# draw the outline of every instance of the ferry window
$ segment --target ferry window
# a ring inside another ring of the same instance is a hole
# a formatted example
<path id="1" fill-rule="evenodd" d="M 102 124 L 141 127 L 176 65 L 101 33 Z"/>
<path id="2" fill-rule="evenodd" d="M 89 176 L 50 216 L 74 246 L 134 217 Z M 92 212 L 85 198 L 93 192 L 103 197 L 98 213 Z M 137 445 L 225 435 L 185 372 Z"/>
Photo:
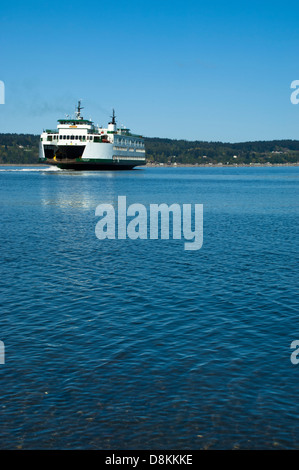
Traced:
<path id="1" fill-rule="evenodd" d="M 64 141 L 66 139 L 66 135 L 64 135 L 63 137 Z"/>
<path id="2" fill-rule="evenodd" d="M 70 136 L 68 134 L 67 136 L 67 140 L 69 140 Z"/>
<path id="3" fill-rule="evenodd" d="M 85 136 L 82 136 L 83 141 L 85 141 Z"/>
<path id="4" fill-rule="evenodd" d="M 76 134 L 75 139 L 78 140 L 78 135 L 77 136 Z"/>
<path id="5" fill-rule="evenodd" d="M 75 139 L 74 138 L 73 134 L 71 137 L 71 140 Z"/>

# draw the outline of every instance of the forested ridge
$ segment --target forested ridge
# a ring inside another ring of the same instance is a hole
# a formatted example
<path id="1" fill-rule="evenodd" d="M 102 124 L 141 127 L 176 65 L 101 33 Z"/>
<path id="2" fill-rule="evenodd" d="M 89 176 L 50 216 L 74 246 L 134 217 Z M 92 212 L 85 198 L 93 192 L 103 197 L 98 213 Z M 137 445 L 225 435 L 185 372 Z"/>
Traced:
<path id="1" fill-rule="evenodd" d="M 40 137 L 38 135 L 28 134 L 6 134 L 2 133 L 0 136 L 0 163 L 12 163 L 16 164 L 29 163 L 38 163 L 38 149 Z"/>
<path id="2" fill-rule="evenodd" d="M 299 163 L 299 140 L 286 140 L 258 141 L 235 143 L 212 142 L 198 141 L 179 140 L 164 138 L 158 138 L 146 137 L 145 141 L 147 162 L 154 164 L 160 163 L 169 164 L 242 164 L 264 164 L 268 163 L 277 164 L 295 164 Z M 38 163 L 38 157 L 39 135 L 29 134 L 3 134 L 0 134 L 0 163 L 5 164 L 21 164 Z"/>

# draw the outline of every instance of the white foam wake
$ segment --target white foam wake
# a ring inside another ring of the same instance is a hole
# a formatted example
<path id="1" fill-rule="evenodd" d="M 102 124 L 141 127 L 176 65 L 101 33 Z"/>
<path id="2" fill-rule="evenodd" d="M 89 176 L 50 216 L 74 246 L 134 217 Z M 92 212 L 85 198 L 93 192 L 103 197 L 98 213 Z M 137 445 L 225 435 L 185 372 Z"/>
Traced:
<path id="1" fill-rule="evenodd" d="M 6 168 L 0 169 L 0 172 L 47 172 L 62 171 L 61 169 L 55 166 L 52 166 L 48 167 L 43 167 L 35 168 L 31 167 L 21 168 L 12 168 L 8 167 Z"/>

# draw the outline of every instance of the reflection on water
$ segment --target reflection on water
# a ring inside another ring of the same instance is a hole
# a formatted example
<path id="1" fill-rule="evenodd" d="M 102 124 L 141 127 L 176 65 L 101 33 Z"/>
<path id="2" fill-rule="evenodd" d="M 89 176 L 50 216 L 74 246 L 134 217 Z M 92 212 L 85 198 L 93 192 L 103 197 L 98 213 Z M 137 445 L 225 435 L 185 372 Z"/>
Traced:
<path id="1" fill-rule="evenodd" d="M 87 209 L 91 208 L 95 209 L 98 204 L 104 203 L 111 204 L 116 207 L 118 202 L 119 180 L 126 182 L 135 184 L 137 179 L 144 178 L 144 172 L 135 170 L 126 172 L 122 171 L 82 171 L 84 172 L 65 170 L 59 170 L 54 176 L 59 180 L 53 180 L 50 187 L 46 179 L 43 185 L 41 185 L 42 189 L 41 200 L 42 205 L 55 205 L 64 208 L 70 208 L 79 207 Z M 90 180 L 95 182 L 90 187 Z M 122 190 L 127 191 L 127 187 L 124 186 Z"/>

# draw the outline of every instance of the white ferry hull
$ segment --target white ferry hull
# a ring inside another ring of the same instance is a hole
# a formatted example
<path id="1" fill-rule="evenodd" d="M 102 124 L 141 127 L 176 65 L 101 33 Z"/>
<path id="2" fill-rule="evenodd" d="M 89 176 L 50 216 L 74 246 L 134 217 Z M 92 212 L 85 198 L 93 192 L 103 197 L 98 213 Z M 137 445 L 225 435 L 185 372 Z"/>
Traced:
<path id="1" fill-rule="evenodd" d="M 44 145 L 40 144 L 39 161 L 48 165 L 54 165 L 62 169 L 93 170 L 108 170 L 131 169 L 137 166 L 142 166 L 146 164 L 146 160 L 135 155 L 133 156 L 113 153 L 113 149 L 111 144 L 98 144 L 99 146 L 104 145 L 105 149 L 101 152 L 101 148 L 94 149 L 90 144 L 87 153 L 83 146 L 74 146 L 72 149 L 55 146 Z M 106 146 L 112 147 L 109 150 Z"/>

